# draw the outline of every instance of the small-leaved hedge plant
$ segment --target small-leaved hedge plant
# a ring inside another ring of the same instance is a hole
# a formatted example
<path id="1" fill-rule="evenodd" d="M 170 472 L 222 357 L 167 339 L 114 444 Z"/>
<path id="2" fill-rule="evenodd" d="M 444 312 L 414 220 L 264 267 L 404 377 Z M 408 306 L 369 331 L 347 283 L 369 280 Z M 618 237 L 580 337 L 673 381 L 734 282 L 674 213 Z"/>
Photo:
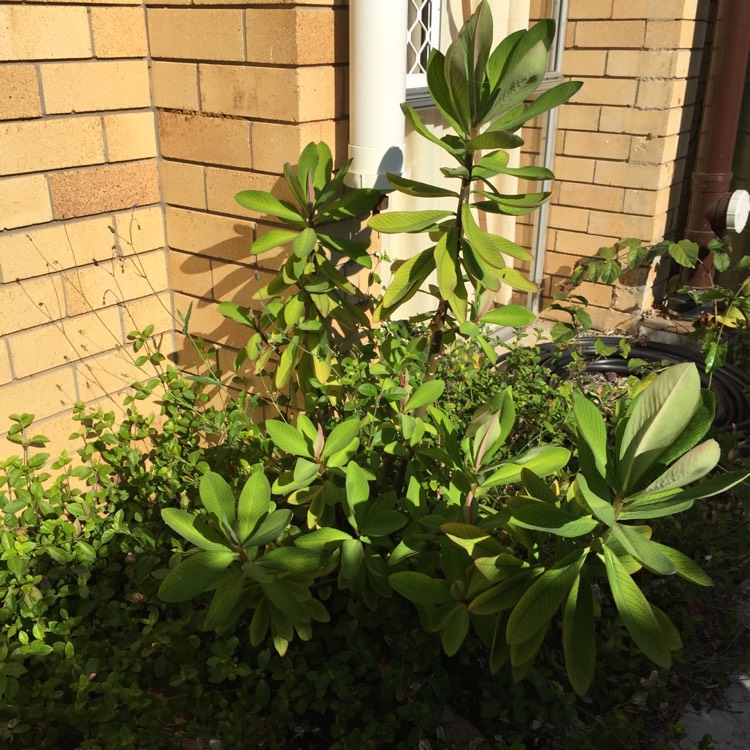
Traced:
<path id="1" fill-rule="evenodd" d="M 325 602 L 333 590 L 375 610 L 396 594 L 414 602 L 422 627 L 438 635 L 447 656 L 458 653 L 471 630 L 485 643 L 492 672 L 509 664 L 515 679 L 526 677 L 558 615 L 562 618 L 564 660 L 572 688 L 584 694 L 595 677 L 597 590 L 608 585 L 620 617 L 636 645 L 657 665 L 668 668 L 681 640 L 667 615 L 645 598 L 634 577 L 642 568 L 655 575 L 678 575 L 705 586 L 711 582 L 687 555 L 655 542 L 649 521 L 688 509 L 695 500 L 724 491 L 746 476 L 732 473 L 686 489 L 709 474 L 719 461 L 719 447 L 712 439 L 699 444 L 712 422 L 713 396 L 701 390 L 696 368 L 685 364 L 665 371 L 637 396 L 615 427 L 581 394 L 572 401 L 577 438 L 574 445 L 539 444 L 514 454 L 505 450 L 516 419 L 510 388 L 473 407 L 468 428 L 441 406 L 446 382 L 435 377 L 446 340 L 458 334 L 474 339 L 494 358 L 480 326 L 491 323 L 520 326 L 529 322 L 526 311 L 514 305 L 489 311 L 493 294 L 503 284 L 528 290 L 530 282 L 504 261 L 504 254 L 528 259 L 524 249 L 480 229 L 474 211 L 526 214 L 548 195 L 503 196 L 490 182 L 498 173 L 543 180 L 552 175 L 535 167 L 509 169 L 507 150 L 522 143 L 512 132 L 532 117 L 568 99 L 579 85 L 565 82 L 525 104 L 542 79 L 553 34 L 550 21 L 513 34 L 493 50 L 490 5 L 483 1 L 445 54 L 433 51 L 426 74 L 433 98 L 456 135 L 434 137 L 407 104 L 403 109 L 414 129 L 454 157 L 459 165 L 442 171 L 460 182 L 458 192 L 390 175 L 394 188 L 422 198 L 454 196 L 457 210 L 384 213 L 369 220 L 377 231 L 428 233 L 432 245 L 394 268 L 393 280 L 374 311 L 383 320 L 420 289 L 434 270 L 437 309 L 429 324 L 425 368 L 412 379 L 394 350 L 384 345 L 371 348 L 359 382 L 337 394 L 331 410 L 298 414 L 295 425 L 277 418 L 265 421 L 262 439 L 272 457 L 255 464 L 247 481 L 235 492 L 234 477 L 208 471 L 199 482 L 203 511 L 164 509 L 164 522 L 193 546 L 165 577 L 159 592 L 166 601 L 185 602 L 211 591 L 205 624 L 222 632 L 248 620 L 250 643 L 259 646 L 269 638 L 282 656 L 294 639 L 313 640 L 316 625 L 332 617 Z M 275 300 L 285 326 L 294 325 L 308 290 L 297 277 L 297 293 Z M 315 186 L 310 165 L 286 172 L 302 186 L 307 173 L 307 205 L 314 206 Z M 327 161 L 318 188 L 326 193 L 330 171 Z M 320 149 L 307 147 L 303 162 L 312 164 Z M 289 287 L 293 276 L 282 269 L 279 286 Z M 292 336 L 282 357 L 299 344 Z M 337 375 L 324 385 L 342 387 Z"/>

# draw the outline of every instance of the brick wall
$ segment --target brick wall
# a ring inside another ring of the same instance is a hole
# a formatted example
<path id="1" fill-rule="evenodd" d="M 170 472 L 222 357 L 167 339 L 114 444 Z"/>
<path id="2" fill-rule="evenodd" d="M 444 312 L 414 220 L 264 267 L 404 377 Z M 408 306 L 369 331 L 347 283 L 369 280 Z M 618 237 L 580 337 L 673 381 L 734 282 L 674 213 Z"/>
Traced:
<path id="1" fill-rule="evenodd" d="M 294 163 L 307 142 L 324 140 L 332 146 L 338 164 L 346 158 L 346 105 L 347 13 L 342 0 L 309 0 L 305 2 L 261 2 L 251 5 L 195 0 L 189 8 L 177 2 L 147 8 L 154 103 L 158 109 L 158 130 L 162 161 L 160 166 L 165 204 L 170 276 L 177 311 L 184 314 L 191 309 L 190 330 L 221 346 L 221 366 L 228 367 L 237 348 L 245 342 L 249 334 L 224 320 L 216 310 L 217 302 L 228 299 L 249 305 L 253 292 L 270 279 L 270 274 L 278 265 L 279 255 L 262 255 L 256 264 L 247 249 L 256 236 L 273 225 L 237 205 L 232 196 L 244 189 L 272 190 L 279 197 L 286 195 L 282 178 L 284 162 Z M 183 364 L 195 359 L 189 341 L 179 343 Z"/>
<path id="2" fill-rule="evenodd" d="M 150 91 L 145 13 L 140 1 L 114 0 L 102 4 L 95 0 L 79 4 L 69 2 L 5 3 L 0 6 L 0 419 L 0 456 L 15 450 L 1 438 L 9 412 L 32 412 L 40 421 L 38 429 L 60 444 L 71 430 L 70 409 L 77 400 L 96 402 L 118 392 L 136 376 L 126 343 L 129 331 L 153 322 L 159 331 L 169 331 L 171 324 L 157 166 L 156 136 Z"/>
<path id="3" fill-rule="evenodd" d="M 708 0 L 571 0 L 562 73 L 585 83 L 572 102 L 560 107 L 554 170 L 556 176 L 549 218 L 543 304 L 549 300 L 569 274 L 576 260 L 624 237 L 636 237 L 651 243 L 680 232 L 685 192 L 690 175 L 689 162 L 699 109 L 701 78 L 707 55 L 704 50 L 711 4 Z M 639 311 L 629 309 L 631 298 L 622 306 L 607 287 L 583 284 L 577 291 L 589 299 L 595 325 L 601 329 L 630 328 Z M 525 132 L 528 145 L 526 159 L 538 159 L 539 126 L 537 122 Z M 532 234 L 529 222 L 519 226 L 519 236 L 528 242 Z M 539 0 L 531 10 L 540 17 L 547 4 Z"/>

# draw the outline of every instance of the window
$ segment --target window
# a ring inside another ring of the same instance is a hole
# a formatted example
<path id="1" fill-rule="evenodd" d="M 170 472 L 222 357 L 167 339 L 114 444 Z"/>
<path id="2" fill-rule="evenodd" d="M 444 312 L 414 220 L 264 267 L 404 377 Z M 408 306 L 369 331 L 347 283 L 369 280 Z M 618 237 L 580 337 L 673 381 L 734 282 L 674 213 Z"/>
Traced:
<path id="1" fill-rule="evenodd" d="M 407 52 L 407 99 L 411 105 L 416 107 L 432 106 L 432 101 L 427 88 L 426 75 L 427 64 L 430 52 L 434 48 L 439 48 L 441 12 L 441 0 L 409 0 L 408 5 Z"/>

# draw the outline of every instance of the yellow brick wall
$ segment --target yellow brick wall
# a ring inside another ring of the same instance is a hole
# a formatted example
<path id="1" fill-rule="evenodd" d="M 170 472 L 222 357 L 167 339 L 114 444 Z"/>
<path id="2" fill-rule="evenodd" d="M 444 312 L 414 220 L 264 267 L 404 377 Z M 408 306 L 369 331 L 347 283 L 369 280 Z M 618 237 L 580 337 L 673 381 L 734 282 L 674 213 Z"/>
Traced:
<path id="1" fill-rule="evenodd" d="M 576 260 L 624 237 L 637 237 L 649 243 L 680 233 L 686 185 L 690 177 L 690 161 L 699 113 L 702 77 L 705 72 L 711 3 L 688 0 L 570 0 L 563 68 L 565 77 L 582 80 L 584 85 L 571 102 L 560 107 L 554 168 L 556 177 L 550 210 L 542 304 L 547 304 L 570 273 Z M 586 285 L 577 291 L 590 299 L 595 326 L 601 329 L 628 328 L 634 321 L 633 313 L 614 310 L 610 290 Z M 524 131 L 527 142 L 525 161 L 538 159 L 539 122 Z M 537 18 L 549 13 L 549 1 L 537 0 L 532 5 L 532 15 Z M 519 223 L 519 238 L 531 238 L 531 219 Z"/>
<path id="2" fill-rule="evenodd" d="M 138 375 L 129 356 L 128 332 L 154 322 L 157 332 L 172 331 L 171 301 L 168 289 L 163 210 L 160 204 L 155 116 L 151 99 L 146 12 L 141 1 L 32 2 L 0 4 L 0 421 L 0 458 L 18 450 L 2 439 L 8 413 L 33 412 L 39 421 L 38 430 L 57 440 L 52 450 L 62 447 L 73 426 L 69 413 L 76 400 L 119 404 L 119 392 Z M 173 350 L 173 335 L 166 333 L 165 349 Z"/>
<path id="3" fill-rule="evenodd" d="M 343 0 L 271 1 L 253 3 L 195 0 L 191 3 L 146 1 L 153 98 L 157 111 L 161 179 L 165 209 L 170 281 L 177 314 L 190 312 L 190 331 L 225 349 L 221 361 L 226 364 L 248 337 L 248 330 L 229 324 L 216 310 L 217 303 L 226 299 L 250 305 L 253 292 L 269 281 L 280 255 L 267 254 L 256 260 L 247 252 L 254 238 L 272 225 L 267 218 L 251 213 L 235 202 L 234 194 L 245 189 L 271 190 L 282 199 L 286 194 L 282 177 L 284 162 L 295 163 L 301 150 L 310 141 L 327 141 L 340 164 L 346 157 L 346 109 L 347 11 Z M 196 357 L 185 342 L 177 342 L 182 364 L 190 365 Z"/>

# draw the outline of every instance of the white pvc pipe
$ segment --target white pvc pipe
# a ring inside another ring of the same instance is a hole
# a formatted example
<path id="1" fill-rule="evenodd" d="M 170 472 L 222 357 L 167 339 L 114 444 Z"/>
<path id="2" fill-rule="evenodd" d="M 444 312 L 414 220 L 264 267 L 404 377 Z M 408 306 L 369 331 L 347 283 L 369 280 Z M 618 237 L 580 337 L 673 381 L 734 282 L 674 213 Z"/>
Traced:
<path id="1" fill-rule="evenodd" d="M 405 100 L 406 82 L 406 52 L 408 0 L 350 0 L 349 11 L 349 155 L 353 162 L 346 179 L 348 186 L 390 189 L 385 173 L 403 173 L 405 120 L 399 104 Z"/>

